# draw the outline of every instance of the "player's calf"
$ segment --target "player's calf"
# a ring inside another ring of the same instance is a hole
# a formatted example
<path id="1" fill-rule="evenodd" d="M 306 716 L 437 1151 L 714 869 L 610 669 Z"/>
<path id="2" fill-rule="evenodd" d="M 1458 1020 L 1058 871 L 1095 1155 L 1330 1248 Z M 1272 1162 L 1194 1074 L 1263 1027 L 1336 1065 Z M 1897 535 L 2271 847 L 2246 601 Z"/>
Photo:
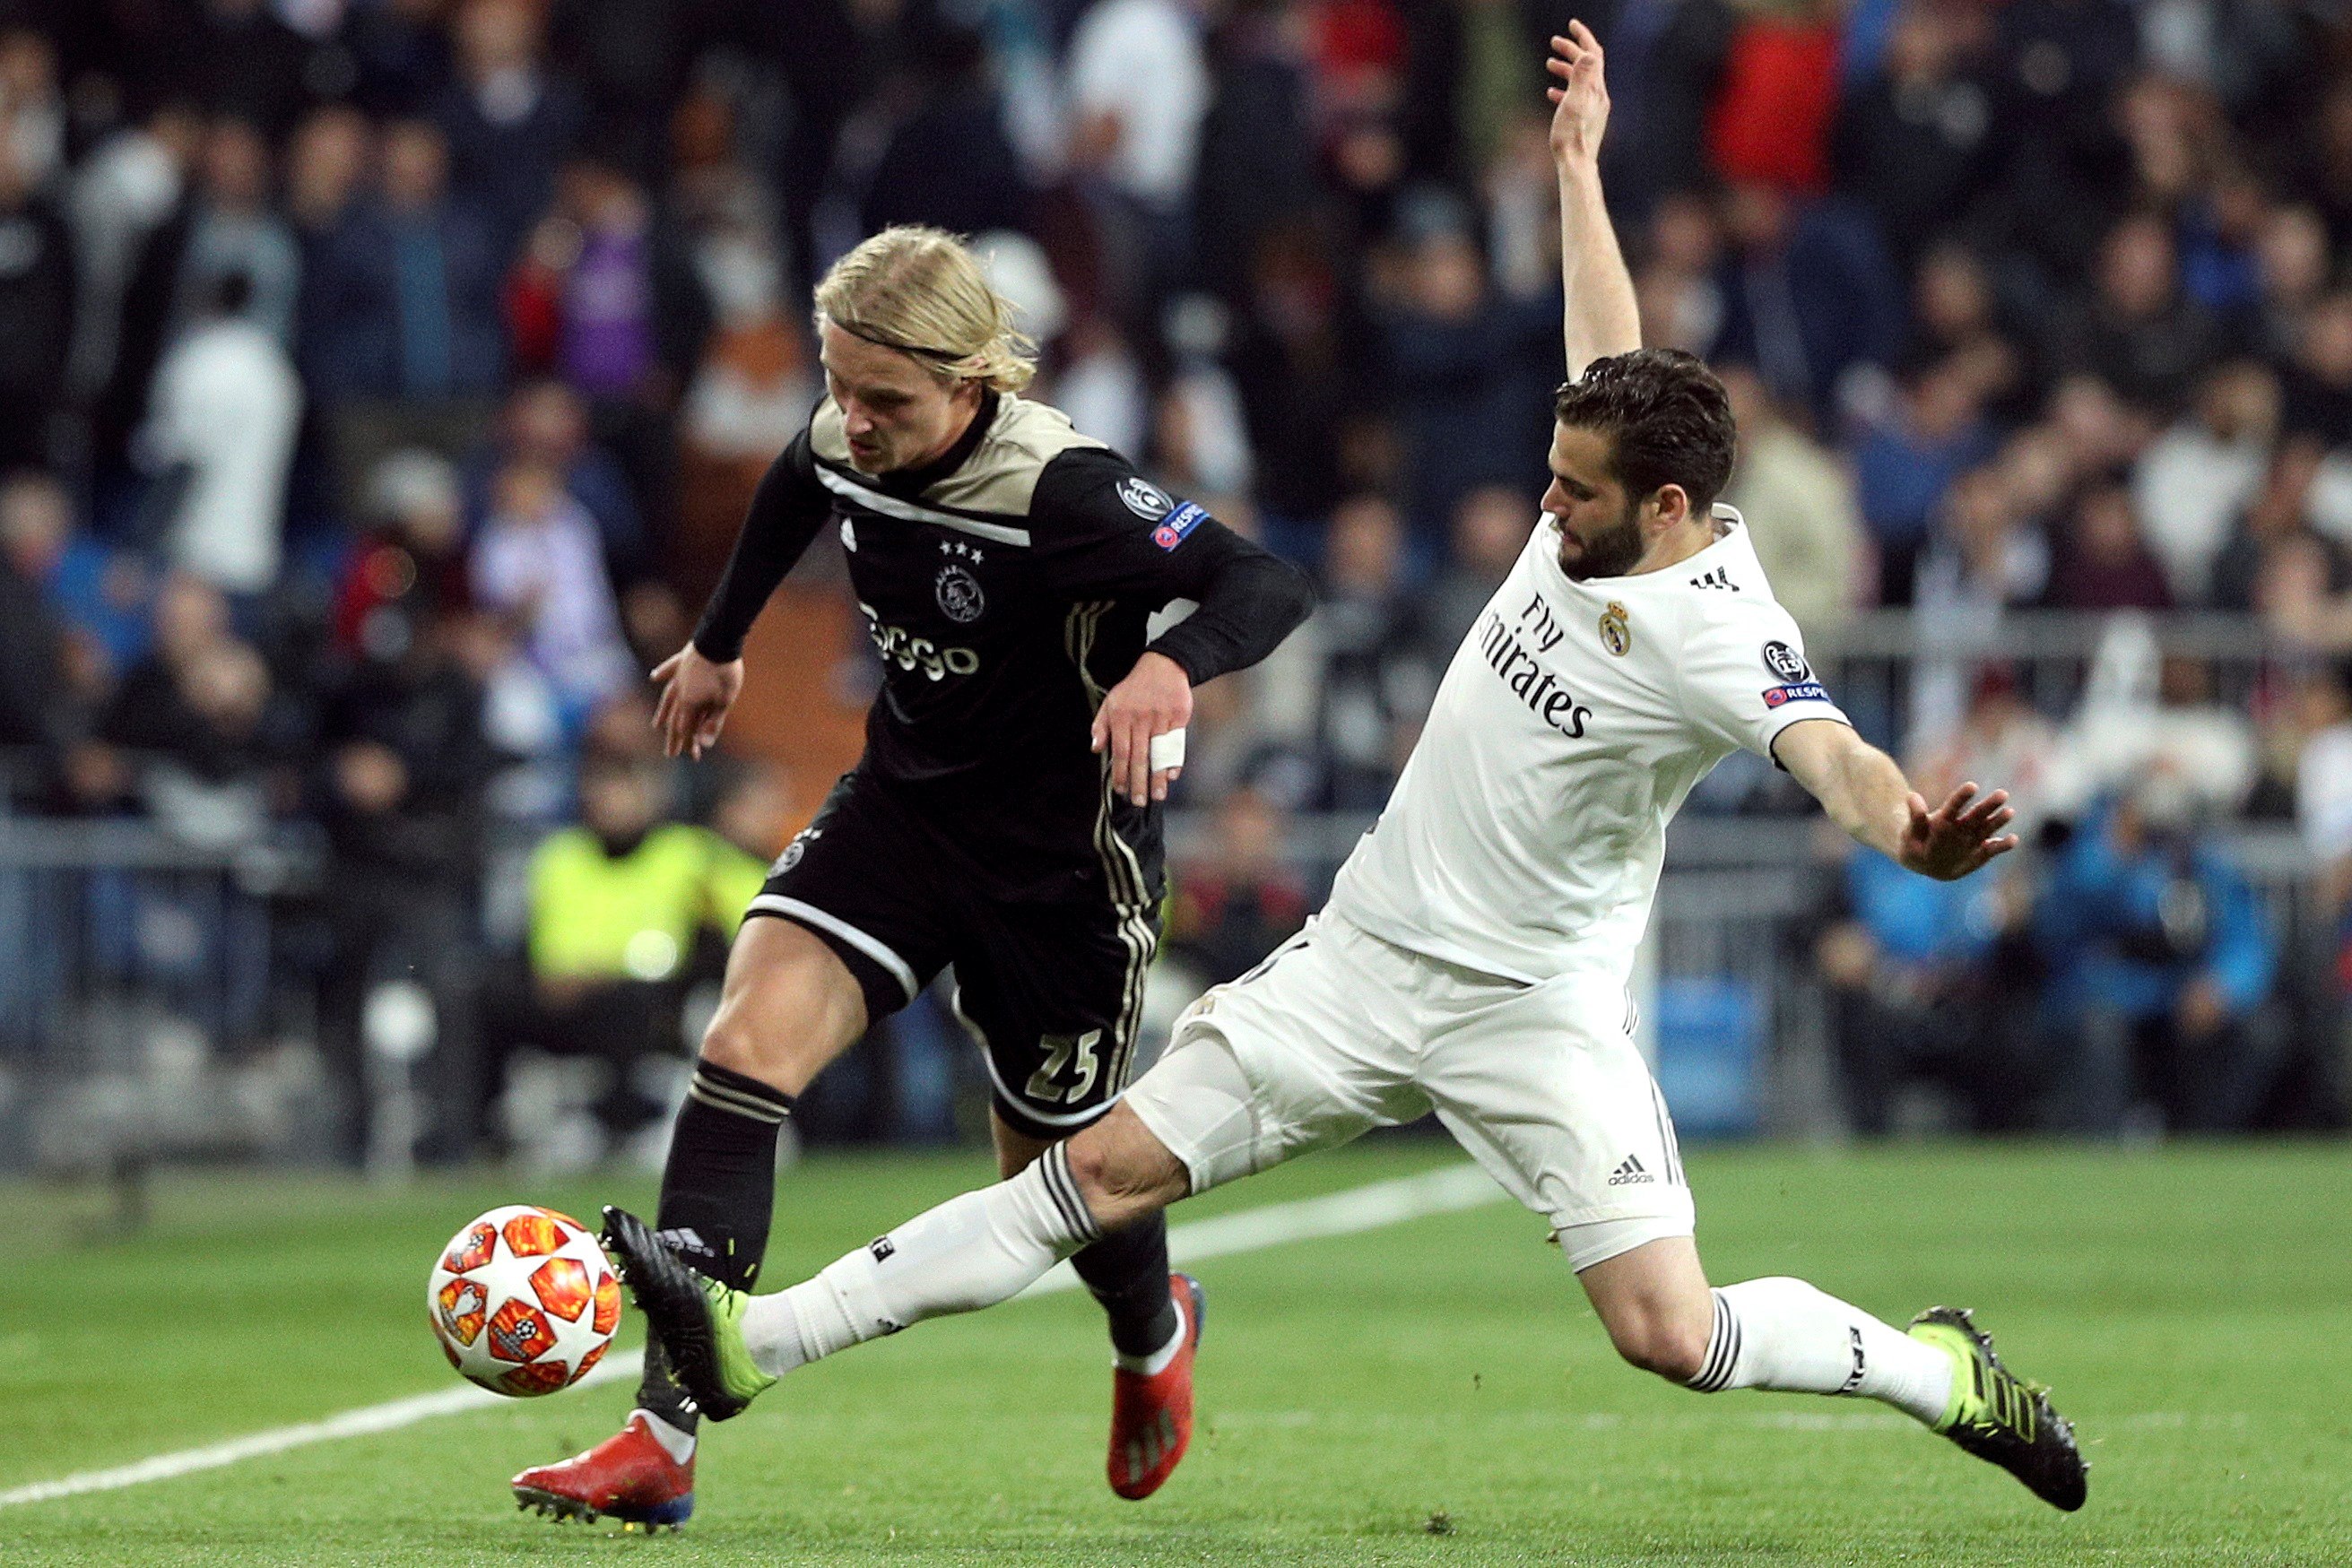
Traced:
<path id="1" fill-rule="evenodd" d="M 1942 1418 L 1951 1392 L 1952 1359 L 1861 1310 L 1794 1278 L 1770 1277 L 1723 1287 L 1712 1292 L 1714 1319 L 1706 1360 L 1688 1385 L 1703 1393 L 1744 1387 L 1874 1398 L 1933 1427 Z"/>
<path id="2" fill-rule="evenodd" d="M 1658 1239 L 1586 1269 L 1579 1277 L 1621 1353 L 1631 1362 L 1703 1393 L 1746 1387 L 1879 1399 L 1933 1427 L 1943 1418 L 1952 1385 L 1952 1359 L 1853 1306 L 1794 1278 L 1765 1278 L 1710 1290 L 1689 1236 Z"/>
<path id="3" fill-rule="evenodd" d="M 1066 1145 L 1056 1145 L 1013 1179 L 950 1199 L 835 1261 L 812 1279 L 781 1291 L 754 1298 L 674 1281 L 657 1254 L 644 1270 L 632 1271 L 621 1254 L 633 1246 L 623 1225 L 623 1246 L 615 1251 L 673 1366 L 709 1415 L 730 1414 L 774 1380 L 801 1365 L 936 1316 L 977 1310 L 1016 1295 L 1063 1258 L 1102 1235 L 1069 1173 Z"/>
<path id="4" fill-rule="evenodd" d="M 1906 1333 L 1793 1278 L 1763 1278 L 1707 1291 L 1689 1239 L 1659 1240 L 1587 1269 L 1580 1276 L 1619 1352 L 1631 1363 L 1705 1393 L 1752 1388 L 1873 1398 L 1905 1412 L 1969 1452 L 2011 1472 L 2045 1501 L 2068 1511 L 2083 1506 L 2086 1469 L 2068 1422 L 2052 1406 L 2046 1389 L 2011 1375 L 1966 1312 L 1940 1307 L 1922 1314 Z"/>
<path id="5" fill-rule="evenodd" d="M 1715 1326 L 1716 1305 L 1691 1240 L 1687 1235 L 1659 1237 L 1583 1267 L 1578 1277 L 1619 1354 L 1631 1364 L 1678 1384 L 1690 1385 L 1705 1365 Z M 1570 1244 L 1573 1233 L 1563 1235 L 1563 1245 Z"/>
<path id="6" fill-rule="evenodd" d="M 1105 1312 L 1113 1348 L 1123 1357 L 1149 1358 L 1169 1346 L 1179 1330 L 1179 1312 L 1170 1294 L 1170 1268 L 1164 1215 L 1153 1214 L 1106 1233 L 1103 1239 L 1079 1249 L 1069 1260 L 1072 1269 Z M 1038 1138 L 1010 1124 L 1000 1107 L 992 1121 L 1001 1177 L 1010 1180 L 1061 1139 Z"/>
<path id="7" fill-rule="evenodd" d="M 1603 1320 L 1614 1348 L 1628 1364 L 1679 1385 L 1689 1385 L 1704 1368 L 1711 1336 L 1711 1320 L 1708 1331 L 1694 1333 L 1682 1316 L 1669 1311 L 1622 1320 Z"/>

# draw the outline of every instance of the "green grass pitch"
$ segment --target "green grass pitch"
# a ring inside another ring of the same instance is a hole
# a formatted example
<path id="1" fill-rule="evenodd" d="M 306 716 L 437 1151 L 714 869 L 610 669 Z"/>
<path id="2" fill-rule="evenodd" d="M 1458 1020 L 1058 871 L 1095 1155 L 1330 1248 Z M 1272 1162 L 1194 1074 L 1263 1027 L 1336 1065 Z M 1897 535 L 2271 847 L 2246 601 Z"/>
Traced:
<path id="1" fill-rule="evenodd" d="M 697 1518 L 683 1535 L 647 1539 L 517 1514 L 504 1479 L 609 1433 L 629 1401 L 620 1385 L 522 1402 L 129 1490 L 0 1509 L 0 1563 L 2352 1563 L 2352 1156 L 2338 1146 L 2128 1150 L 1944 1147 L 1844 1155 L 1733 1148 L 1693 1155 L 1703 1246 L 1717 1279 L 1796 1272 L 1897 1321 L 1937 1300 L 1977 1307 L 2014 1367 L 2053 1384 L 2095 1460 L 2089 1507 L 2069 1518 L 1877 1405 L 1778 1395 L 1691 1396 L 1618 1364 L 1538 1223 L 1509 1203 L 1205 1263 L 1211 1302 L 1194 1452 L 1158 1499 L 1121 1503 L 1101 1480 L 1108 1359 L 1094 1306 L 1076 1293 L 924 1327 L 800 1374 L 707 1445 Z M 147 1234 L 103 1240 L 92 1194 L 21 1186 L 0 1192 L 0 1490 L 448 1385 L 424 1321 L 422 1281 L 436 1246 L 490 1203 L 542 1200 L 589 1216 L 602 1198 L 647 1199 L 646 1185 L 491 1176 L 379 1194 L 355 1185 L 191 1176 L 169 1184 Z M 770 1273 L 793 1279 L 982 1175 L 981 1155 L 814 1160 L 784 1177 Z M 1352 1186 L 1455 1158 L 1437 1141 L 1391 1141 L 1306 1162 L 1178 1209 L 1181 1220 Z"/>

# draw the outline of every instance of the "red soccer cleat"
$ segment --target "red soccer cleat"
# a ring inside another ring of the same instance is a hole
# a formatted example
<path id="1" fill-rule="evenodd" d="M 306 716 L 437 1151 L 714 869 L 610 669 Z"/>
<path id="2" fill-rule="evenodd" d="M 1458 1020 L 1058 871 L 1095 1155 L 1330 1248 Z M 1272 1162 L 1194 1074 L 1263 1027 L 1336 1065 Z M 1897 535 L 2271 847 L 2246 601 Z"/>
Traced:
<path id="1" fill-rule="evenodd" d="M 1198 1281 L 1181 1272 L 1171 1274 L 1171 1291 L 1183 1320 L 1181 1343 L 1167 1365 L 1153 1375 L 1114 1369 L 1114 1406 L 1107 1469 L 1109 1484 L 1118 1496 L 1135 1501 L 1150 1496 L 1170 1478 L 1186 1452 L 1192 1425 L 1193 1405 L 1192 1370 L 1202 1327 L 1205 1295 Z"/>
<path id="2" fill-rule="evenodd" d="M 649 1428 L 642 1414 L 633 1413 L 620 1433 L 584 1453 L 555 1464 L 528 1469 L 516 1476 L 510 1484 L 520 1508 L 533 1509 L 560 1521 L 574 1518 L 590 1523 L 604 1516 L 652 1529 L 682 1525 L 693 1510 L 693 1457 L 681 1464 L 672 1458 Z"/>

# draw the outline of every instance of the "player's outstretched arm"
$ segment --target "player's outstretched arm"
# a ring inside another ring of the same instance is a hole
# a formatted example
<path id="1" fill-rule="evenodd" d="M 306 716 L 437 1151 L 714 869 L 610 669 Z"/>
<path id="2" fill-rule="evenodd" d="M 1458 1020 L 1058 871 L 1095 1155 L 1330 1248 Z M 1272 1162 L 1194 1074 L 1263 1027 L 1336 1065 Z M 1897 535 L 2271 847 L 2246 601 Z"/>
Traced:
<path id="1" fill-rule="evenodd" d="M 1555 106 L 1549 137 L 1558 181 L 1560 206 L 1566 368 L 1569 380 L 1577 380 L 1594 360 L 1641 347 L 1640 321 L 1634 289 L 1603 200 L 1598 158 L 1610 109 L 1600 41 L 1581 21 L 1570 21 L 1568 37 L 1553 37 L 1547 68 L 1555 79 L 1547 94 Z"/>
<path id="2" fill-rule="evenodd" d="M 1978 785 L 1963 783 L 1940 805 L 1931 810 L 1890 757 L 1862 740 L 1848 726 L 1833 720 L 1817 719 L 1797 722 L 1782 731 L 1772 746 L 1778 760 L 1820 801 L 1830 817 L 1858 841 L 1881 852 L 1907 869 L 1940 880 L 1958 880 L 2017 846 L 2017 836 L 2001 832 L 2013 818 L 2006 790 L 1997 789 L 1978 799 Z"/>

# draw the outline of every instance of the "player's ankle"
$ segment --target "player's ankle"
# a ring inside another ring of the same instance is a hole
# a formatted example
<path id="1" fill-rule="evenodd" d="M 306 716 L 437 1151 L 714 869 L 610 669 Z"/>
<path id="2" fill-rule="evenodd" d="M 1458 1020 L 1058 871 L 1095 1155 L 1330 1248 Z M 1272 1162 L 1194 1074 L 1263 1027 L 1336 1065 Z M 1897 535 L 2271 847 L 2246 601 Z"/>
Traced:
<path id="1" fill-rule="evenodd" d="M 1155 1376 L 1171 1364 L 1186 1341 L 1187 1328 L 1183 1308 L 1171 1298 L 1169 1305 L 1172 1328 L 1157 1349 L 1144 1354 L 1132 1354 L 1114 1348 L 1114 1364 L 1119 1370 L 1144 1376 Z"/>
<path id="2" fill-rule="evenodd" d="M 641 1406 L 632 1411 L 632 1416 L 643 1418 L 649 1433 L 676 1464 L 684 1465 L 693 1458 L 698 1444 L 698 1434 L 693 1430 L 677 1425 L 657 1413 Z"/>

